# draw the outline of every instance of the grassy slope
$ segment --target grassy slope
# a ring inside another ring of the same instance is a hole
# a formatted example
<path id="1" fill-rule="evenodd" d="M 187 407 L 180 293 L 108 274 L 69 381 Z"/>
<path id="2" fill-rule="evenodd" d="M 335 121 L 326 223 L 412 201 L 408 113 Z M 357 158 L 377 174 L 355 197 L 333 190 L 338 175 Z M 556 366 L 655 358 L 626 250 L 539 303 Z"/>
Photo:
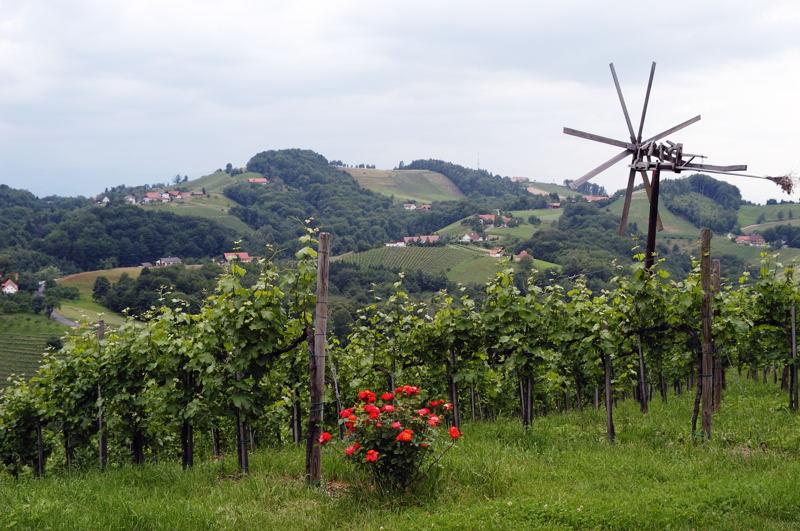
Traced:
<path id="1" fill-rule="evenodd" d="M 784 219 L 788 221 L 790 212 L 795 220 L 800 218 L 800 204 L 787 204 L 779 205 L 742 205 L 739 210 L 738 220 L 741 227 L 757 224 L 756 223 L 760 215 L 764 213 L 765 221 L 778 221 L 778 213 L 783 211 Z"/>
<path id="2" fill-rule="evenodd" d="M 485 249 L 476 246 L 454 245 L 442 247 L 432 247 L 378 248 L 363 252 L 343 255 L 337 259 L 357 264 L 361 266 L 381 266 L 409 271 L 419 269 L 432 274 L 444 273 L 451 281 L 465 283 L 483 283 L 503 267 L 504 261 L 489 257 Z M 538 260 L 533 264 L 540 270 L 560 267 L 555 264 Z"/>
<path id="3" fill-rule="evenodd" d="M 124 273 L 135 279 L 141 273 L 141 267 L 127 267 L 104 270 L 100 270 L 80 273 L 63 277 L 57 281 L 61 284 L 78 288 L 81 297 L 76 301 L 62 301 L 61 307 L 58 311 L 67 318 L 74 321 L 97 321 L 102 316 L 105 322 L 111 325 L 121 324 L 124 320 L 123 316 L 108 309 L 92 300 L 92 289 L 97 276 L 104 276 L 112 282 L 117 282 Z"/>
<path id="4" fill-rule="evenodd" d="M 526 184 L 525 185 L 529 188 L 533 188 L 535 190 L 528 190 L 532 193 L 546 192 L 549 193 L 557 193 L 562 198 L 571 196 L 580 195 L 578 192 L 576 192 L 565 186 L 552 183 L 538 182 L 532 181 Z"/>
<path id="5" fill-rule="evenodd" d="M 172 212 L 177 214 L 213 220 L 241 234 L 249 233 L 253 230 L 238 218 L 229 214 L 227 210 L 236 204 L 222 194 L 224 188 L 236 182 L 243 181 L 253 177 L 261 177 L 261 175 L 249 172 L 234 176 L 230 176 L 224 172 L 216 172 L 212 174 L 178 185 L 191 191 L 201 191 L 205 188 L 207 195 L 202 197 L 193 197 L 189 200 L 184 202 L 154 203 L 142 206 L 144 208 Z"/>
<path id="6" fill-rule="evenodd" d="M 455 184 L 442 174 L 426 170 L 389 170 L 345 168 L 343 170 L 355 178 L 362 187 L 384 195 L 393 196 L 399 201 L 410 200 L 421 202 L 456 200 L 465 197 Z"/>
<path id="7" fill-rule="evenodd" d="M 773 385 L 731 380 L 721 411 L 714 418 L 714 440 L 701 445 L 687 435 L 693 392 L 654 403 L 644 417 L 633 400 L 622 403 L 616 412 L 618 442 L 611 447 L 604 439 L 603 410 L 538 417 L 531 431 L 525 434 L 515 420 L 465 425 L 463 440 L 442 459 L 443 469 L 437 481 L 411 496 L 381 496 L 370 489 L 341 456 L 340 442 L 322 451 L 326 489 L 307 489 L 303 483 L 303 448 L 262 449 L 251 458 L 251 475 L 240 479 L 235 473 L 235 459 L 231 454 L 222 462 L 205 461 L 185 473 L 176 461 L 97 472 L 57 472 L 41 480 L 0 478 L 0 501 L 4 524 L 23 528 L 260 529 L 419 529 L 442 528 L 530 529 L 604 528 L 797 529 L 800 525 L 797 483 L 800 471 L 800 418 L 785 411 L 785 398 Z"/>
<path id="8" fill-rule="evenodd" d="M 553 223 L 561 216 L 562 209 L 536 209 L 534 210 L 528 210 L 512 211 L 513 216 L 521 218 L 522 223 L 516 227 L 507 228 L 495 227 L 488 229 L 489 234 L 500 236 L 502 241 L 500 243 L 506 244 L 511 240 L 524 240 L 528 239 L 536 232 L 541 229 L 549 226 Z M 454 238 L 459 238 L 471 230 L 463 224 L 461 219 L 436 231 L 437 234 L 444 235 L 448 235 Z M 529 224 L 527 220 L 532 215 L 537 216 L 543 222 L 535 226 Z"/>
<path id="9" fill-rule="evenodd" d="M 66 332 L 67 328 L 41 315 L 25 314 L 9 314 L 0 316 L 0 388 L 6 384 L 7 377 L 13 373 L 30 376 L 38 366 L 48 338 L 54 336 L 61 336 Z"/>

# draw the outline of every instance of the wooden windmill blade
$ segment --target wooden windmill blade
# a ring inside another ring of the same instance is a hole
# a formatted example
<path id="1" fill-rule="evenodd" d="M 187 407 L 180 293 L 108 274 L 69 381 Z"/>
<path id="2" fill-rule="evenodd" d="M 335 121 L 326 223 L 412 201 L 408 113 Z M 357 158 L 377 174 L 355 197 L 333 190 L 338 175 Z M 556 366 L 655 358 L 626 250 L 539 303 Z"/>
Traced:
<path id="1" fill-rule="evenodd" d="M 636 141 L 636 137 L 634 133 L 633 128 L 627 108 L 624 99 L 621 89 L 613 62 L 609 64 L 616 90 L 622 109 L 624 116 L 630 135 L 631 141 L 635 143 Z"/>
<path id="2" fill-rule="evenodd" d="M 590 171 L 573 182 L 569 184 L 573 189 L 577 189 L 578 187 L 597 175 L 602 172 L 631 155 L 632 151 L 627 149 Z"/>

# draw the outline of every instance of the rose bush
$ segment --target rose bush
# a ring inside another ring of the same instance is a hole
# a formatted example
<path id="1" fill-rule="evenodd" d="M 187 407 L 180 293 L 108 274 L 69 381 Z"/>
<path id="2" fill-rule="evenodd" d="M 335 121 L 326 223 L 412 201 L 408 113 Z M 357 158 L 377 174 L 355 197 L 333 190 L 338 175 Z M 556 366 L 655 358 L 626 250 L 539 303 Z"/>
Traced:
<path id="1" fill-rule="evenodd" d="M 350 408 L 343 409 L 339 414 L 339 423 L 346 427 L 348 434 L 348 445 L 344 451 L 346 457 L 368 471 L 377 485 L 383 489 L 404 490 L 426 473 L 422 468 L 426 461 L 434 463 L 453 446 L 461 434 L 457 428 L 451 427 L 445 436 L 449 442 L 435 461 L 433 457 L 438 433 L 445 424 L 447 413 L 453 408 L 443 400 L 424 400 L 425 393 L 417 387 L 404 385 L 391 392 L 385 392 L 379 395 L 371 390 L 363 390 L 358 393 L 358 402 Z"/>

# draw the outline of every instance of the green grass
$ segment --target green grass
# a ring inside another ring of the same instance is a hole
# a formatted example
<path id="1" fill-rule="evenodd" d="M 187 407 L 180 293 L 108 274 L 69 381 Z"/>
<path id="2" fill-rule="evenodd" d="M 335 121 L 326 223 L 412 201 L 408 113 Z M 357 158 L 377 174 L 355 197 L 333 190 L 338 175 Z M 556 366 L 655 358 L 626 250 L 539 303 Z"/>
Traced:
<path id="1" fill-rule="evenodd" d="M 699 228 L 695 227 L 691 222 L 670 212 L 666 207 L 660 206 L 659 213 L 665 230 L 658 236 L 666 235 L 674 237 L 691 238 L 699 238 Z M 649 211 L 649 202 L 644 190 L 636 190 L 633 194 L 630 207 L 628 221 L 630 223 L 635 223 L 640 231 L 646 233 L 648 225 Z M 621 216 L 624 203 L 624 198 L 621 197 L 612 203 L 607 207 L 610 212 L 618 216 Z"/>
<path id="2" fill-rule="evenodd" d="M 182 472 L 178 463 L 165 461 L 136 468 L 127 466 L 107 471 L 53 472 L 41 480 L 0 477 L 0 504 L 3 524 L 11 528 L 106 529 L 503 529 L 571 529 L 602 528 L 647 529 L 797 529 L 800 524 L 798 478 L 800 474 L 800 420 L 785 409 L 785 397 L 772 385 L 738 381 L 734 376 L 720 412 L 714 416 L 714 440 L 703 445 L 687 435 L 693 394 L 671 397 L 667 405 L 655 400 L 648 415 L 641 415 L 634 401 L 623 402 L 615 411 L 619 442 L 610 446 L 604 439 L 603 411 L 588 410 L 537 418 L 528 434 L 513 420 L 466 424 L 461 443 L 444 457 L 438 479 L 407 496 L 385 496 L 374 492 L 341 456 L 340 442 L 323 450 L 324 489 L 306 488 L 302 482 L 304 449 L 300 448 L 269 448 L 256 452 L 251 459 L 251 474 L 243 478 L 236 475 L 232 455 L 220 462 L 200 462 L 192 471 Z"/>
<path id="3" fill-rule="evenodd" d="M 739 224 L 742 228 L 756 224 L 759 217 L 763 214 L 766 221 L 779 221 L 778 213 L 783 211 L 784 219 L 788 221 L 790 212 L 795 220 L 800 218 L 800 204 L 777 204 L 775 205 L 742 205 L 739 210 L 738 217 Z"/>
<path id="4" fill-rule="evenodd" d="M 486 230 L 488 234 L 499 238 L 498 243 L 508 245 L 529 239 L 534 234 L 541 229 L 549 227 L 562 215 L 562 209 L 534 209 L 528 210 L 511 211 L 512 215 L 521 219 L 522 221 L 519 226 L 506 228 L 500 227 L 492 227 Z M 472 216 L 467 217 L 450 224 L 436 231 L 437 234 L 449 236 L 454 239 L 458 239 L 472 230 L 467 226 L 461 223 Z M 540 218 L 542 222 L 538 225 L 532 225 L 528 223 L 528 219 L 532 214 Z"/>
<path id="5" fill-rule="evenodd" d="M 59 337 L 66 332 L 67 328 L 41 315 L 27 314 L 6 314 L 0 316 L 0 388 L 6 385 L 7 378 L 12 374 L 21 374 L 29 377 L 36 369 L 40 362 L 42 353 L 45 352 L 47 339 L 54 336 Z"/>
<path id="6" fill-rule="evenodd" d="M 529 188 L 530 193 L 535 193 L 538 195 L 542 192 L 559 194 L 560 198 L 564 198 L 579 195 L 581 194 L 565 186 L 552 183 L 538 182 L 532 181 L 528 183 L 522 183 Z"/>
<path id="7" fill-rule="evenodd" d="M 165 203 L 150 203 L 141 207 L 147 209 L 171 212 L 175 214 L 201 218 L 211 220 L 231 229 L 238 234 L 248 234 L 253 232 L 252 228 L 235 216 L 229 214 L 229 209 L 236 204 L 222 194 L 224 188 L 238 182 L 245 181 L 249 178 L 264 177 L 258 173 L 247 172 L 233 177 L 222 171 L 219 171 L 176 186 L 193 191 L 206 191 L 207 196 L 195 196 L 188 200 Z M 172 186 L 166 189 L 173 189 L 176 187 Z"/>
<path id="8" fill-rule="evenodd" d="M 127 274 L 134 279 L 138 278 L 142 268 L 137 266 L 85 272 L 62 277 L 58 281 L 61 285 L 76 287 L 80 293 L 80 298 L 76 300 L 62 300 L 58 312 L 68 319 L 78 322 L 86 321 L 95 323 L 101 316 L 106 323 L 113 326 L 122 324 L 124 320 L 123 316 L 97 303 L 92 300 L 92 290 L 97 277 L 104 276 L 111 282 L 117 282 L 123 274 Z"/>
<path id="9" fill-rule="evenodd" d="M 456 185 L 445 176 L 436 172 L 425 170 L 391 170 L 344 168 L 343 170 L 355 178 L 362 187 L 384 195 L 392 196 L 399 201 L 415 201 L 423 203 L 438 201 L 458 200 L 465 197 Z"/>

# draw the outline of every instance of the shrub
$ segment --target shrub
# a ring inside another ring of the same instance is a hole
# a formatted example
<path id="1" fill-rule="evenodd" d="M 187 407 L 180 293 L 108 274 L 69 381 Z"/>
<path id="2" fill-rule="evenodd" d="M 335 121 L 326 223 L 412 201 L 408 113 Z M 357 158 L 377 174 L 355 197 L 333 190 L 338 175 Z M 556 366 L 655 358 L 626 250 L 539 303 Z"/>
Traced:
<path id="1" fill-rule="evenodd" d="M 345 455 L 358 466 L 367 470 L 378 487 L 387 490 L 404 490 L 423 477 L 427 472 L 454 444 L 461 435 L 457 428 L 451 427 L 448 432 L 450 444 L 434 459 L 438 431 L 446 424 L 446 417 L 453 406 L 443 400 L 424 400 L 425 393 L 416 387 L 404 385 L 391 392 L 385 392 L 379 396 L 371 390 L 360 391 L 358 401 L 353 407 L 341 410 L 339 423 L 345 426 L 349 434 Z M 322 444 L 331 438 L 324 435 L 319 438 Z M 425 463 L 430 462 L 429 467 L 422 469 Z"/>

